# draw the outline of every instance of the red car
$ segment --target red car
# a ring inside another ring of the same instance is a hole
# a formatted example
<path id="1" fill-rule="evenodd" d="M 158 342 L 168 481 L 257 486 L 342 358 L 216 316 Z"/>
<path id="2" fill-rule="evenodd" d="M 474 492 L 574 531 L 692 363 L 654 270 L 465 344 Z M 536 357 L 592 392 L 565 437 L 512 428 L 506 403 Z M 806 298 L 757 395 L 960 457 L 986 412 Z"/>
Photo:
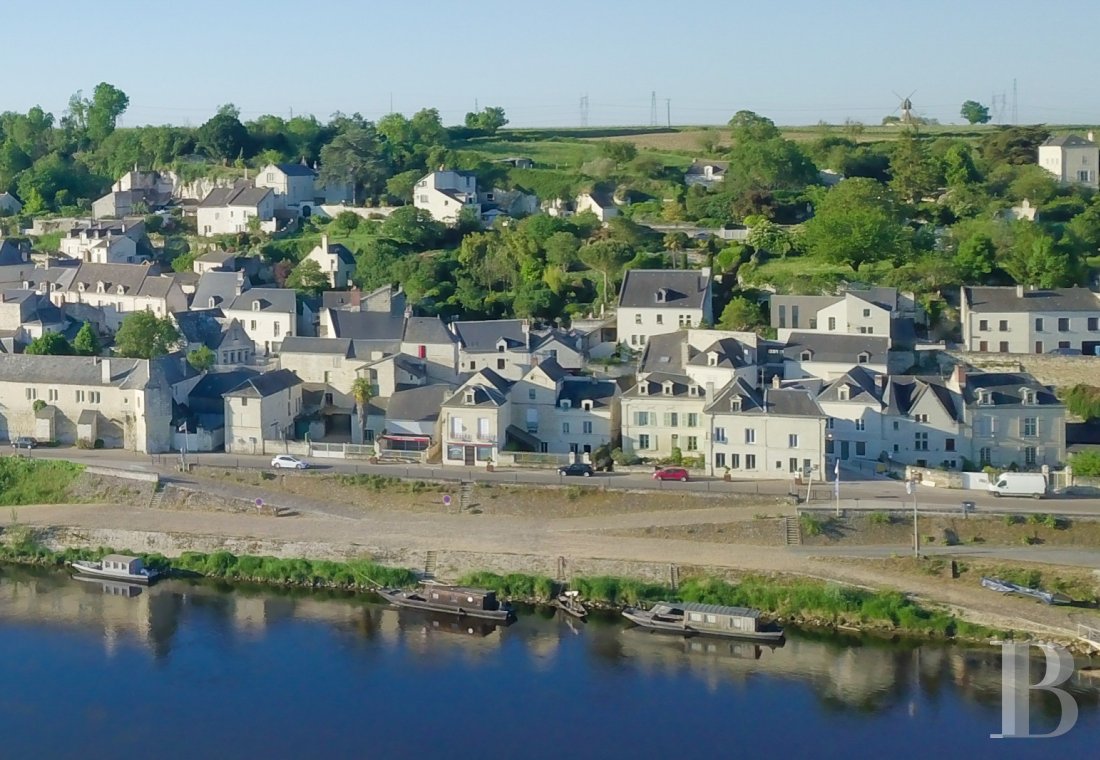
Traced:
<path id="1" fill-rule="evenodd" d="M 689 475 L 687 469 L 680 467 L 665 467 L 654 472 L 652 477 L 656 480 L 671 480 L 685 482 L 689 481 Z"/>

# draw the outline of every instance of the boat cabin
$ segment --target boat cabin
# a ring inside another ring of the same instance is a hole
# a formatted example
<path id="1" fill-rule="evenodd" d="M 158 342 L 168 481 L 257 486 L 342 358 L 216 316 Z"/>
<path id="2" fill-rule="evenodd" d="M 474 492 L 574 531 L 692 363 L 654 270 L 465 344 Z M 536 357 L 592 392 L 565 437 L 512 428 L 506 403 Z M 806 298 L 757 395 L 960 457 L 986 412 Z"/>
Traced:
<path id="1" fill-rule="evenodd" d="M 105 571 L 111 571 L 124 572 L 134 575 L 140 575 L 144 568 L 142 559 L 138 557 L 115 554 L 111 554 L 103 557 L 101 567 Z"/>
<path id="2" fill-rule="evenodd" d="M 738 633 L 756 633 L 758 629 L 760 611 L 742 607 L 733 607 L 718 605 L 680 602 L 670 603 L 661 602 L 655 605 L 651 610 L 655 617 L 670 619 L 682 618 L 684 627 L 697 631 L 721 634 Z"/>
<path id="3" fill-rule="evenodd" d="M 481 589 L 447 586 L 436 586 L 428 585 L 423 588 L 422 595 L 431 604 L 471 610 L 497 610 L 500 606 L 494 591 Z"/>

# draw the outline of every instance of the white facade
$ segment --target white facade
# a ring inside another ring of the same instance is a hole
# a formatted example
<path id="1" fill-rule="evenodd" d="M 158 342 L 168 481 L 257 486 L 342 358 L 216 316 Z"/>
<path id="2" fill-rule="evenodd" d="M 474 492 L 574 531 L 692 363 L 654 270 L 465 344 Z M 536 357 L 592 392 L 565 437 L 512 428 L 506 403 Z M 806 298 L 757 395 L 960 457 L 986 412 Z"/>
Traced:
<path id="1" fill-rule="evenodd" d="M 1093 133 L 1089 132 L 1087 140 L 1073 135 L 1049 139 L 1038 147 L 1038 164 L 1057 178 L 1059 182 L 1066 184 L 1078 184 L 1093 188 L 1100 186 L 1100 148 L 1093 140 Z"/>
<path id="2" fill-rule="evenodd" d="M 652 336 L 674 332 L 679 329 L 698 328 L 705 322 L 713 325 L 711 277 L 711 270 L 706 267 L 700 270 L 628 270 L 622 284 L 616 314 L 617 341 L 637 350 L 641 349 Z"/>
<path id="3" fill-rule="evenodd" d="M 816 479 L 825 471 L 824 449 L 825 443 L 825 419 L 811 417 L 787 416 L 771 414 L 743 414 L 732 411 L 716 411 L 708 416 L 710 441 L 707 472 L 715 476 L 722 476 L 728 467 L 733 478 L 780 479 L 813 472 Z"/>
<path id="4" fill-rule="evenodd" d="M 272 223 L 276 206 L 274 193 L 270 189 L 239 191 L 229 188 L 224 192 L 220 188 L 210 192 L 219 199 L 224 195 L 225 203 L 207 202 L 210 197 L 197 207 L 197 231 L 200 236 L 209 236 L 249 232 L 249 222 L 257 217 L 261 222 L 260 230 L 273 231 L 274 227 Z"/>
<path id="5" fill-rule="evenodd" d="M 268 188 L 273 190 L 275 209 L 289 209 L 299 211 L 303 205 L 309 206 L 315 202 L 316 191 L 315 186 L 316 174 L 310 167 L 299 164 L 269 164 L 257 173 L 254 183 L 256 188 Z"/>
<path id="6" fill-rule="evenodd" d="M 1019 286 L 1015 288 L 963 288 L 960 315 L 963 332 L 963 343 L 967 350 L 977 352 L 1014 353 L 1048 353 L 1057 349 L 1073 349 L 1094 356 L 1100 348 L 1100 298 L 1084 288 L 1043 289 L 1035 290 Z"/>
<path id="7" fill-rule="evenodd" d="M 653 373 L 623 395 L 621 402 L 622 451 L 643 458 L 666 458 L 672 455 L 674 449 L 679 449 L 683 456 L 705 456 L 708 426 L 703 410 L 707 402 L 705 389 L 687 378 Z"/>
<path id="8" fill-rule="evenodd" d="M 136 264 L 84 264 L 74 270 L 66 269 L 56 281 L 50 284 L 49 296 L 52 302 L 73 316 L 100 324 L 103 329 L 116 331 L 127 314 L 138 311 L 149 311 L 160 317 L 187 309 L 187 297 L 172 277 L 149 276 L 147 266 Z M 78 304 L 88 308 L 74 308 Z"/>
<path id="9" fill-rule="evenodd" d="M 470 210 L 480 218 L 481 208 L 478 198 L 476 178 L 470 174 L 454 171 L 436 171 L 427 175 L 417 182 L 413 192 L 414 207 L 427 211 L 437 221 L 449 224 L 455 224 L 463 210 Z"/>
<path id="10" fill-rule="evenodd" d="M 323 274 L 327 277 L 331 287 L 339 289 L 348 287 L 355 270 L 355 262 L 350 253 L 342 246 L 330 246 L 327 234 L 322 236 L 321 243 L 310 251 L 306 258 L 317 263 Z"/>
<path id="11" fill-rule="evenodd" d="M 262 396 L 250 390 L 242 392 L 235 391 L 225 395 L 225 451 L 229 453 L 250 454 L 263 453 L 263 440 L 277 440 L 292 437 L 294 419 L 301 412 L 302 386 L 298 383 Z"/>
<path id="12" fill-rule="evenodd" d="M 267 355 L 277 351 L 283 339 L 297 334 L 297 315 L 296 300 L 292 291 L 268 288 L 254 288 L 243 292 L 227 307 L 222 308 L 227 319 L 237 319 L 256 346 L 257 355 Z"/>
<path id="13" fill-rule="evenodd" d="M 606 222 L 612 218 L 619 216 L 619 211 L 610 198 L 591 193 L 583 193 L 575 199 L 575 213 L 591 212 L 602 222 Z"/>
<path id="14" fill-rule="evenodd" d="M 470 378 L 455 394 L 442 405 L 440 413 L 442 436 L 442 464 L 453 466 L 484 466 L 491 461 L 495 461 L 506 440 L 506 430 L 511 421 L 511 412 L 506 383 L 501 385 L 494 376 L 479 373 Z"/>
<path id="15" fill-rule="evenodd" d="M 124 263 L 130 264 L 138 262 L 137 241 L 143 234 L 144 226 L 140 224 L 135 231 L 124 223 L 117 228 L 75 228 L 60 239 L 59 250 L 61 254 L 84 262 L 105 264 Z"/>

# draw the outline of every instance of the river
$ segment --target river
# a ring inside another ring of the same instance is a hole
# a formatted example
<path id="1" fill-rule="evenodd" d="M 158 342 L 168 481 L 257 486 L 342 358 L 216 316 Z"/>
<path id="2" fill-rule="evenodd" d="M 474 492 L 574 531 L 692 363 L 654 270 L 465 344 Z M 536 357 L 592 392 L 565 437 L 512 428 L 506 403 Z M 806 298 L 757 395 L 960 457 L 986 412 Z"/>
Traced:
<path id="1" fill-rule="evenodd" d="M 525 610 L 510 627 L 473 624 L 388 608 L 359 597 L 218 586 L 174 580 L 146 589 L 72 580 L 62 573 L 6 568 L 0 574 L 0 752 L 5 757 L 305 758 L 599 758 L 1006 757 L 1094 757 L 1100 730 L 1100 681 L 1078 676 L 1068 685 L 1082 709 L 1076 729 L 1051 741 L 990 740 L 1000 729 L 1000 656 L 989 648 L 903 644 L 791 634 L 784 647 L 775 650 L 724 640 L 682 639 L 627 629 L 611 614 L 584 624 L 555 617 L 547 610 Z M 1031 730 L 1049 730 L 1057 721 L 1056 700 L 1036 700 Z"/>

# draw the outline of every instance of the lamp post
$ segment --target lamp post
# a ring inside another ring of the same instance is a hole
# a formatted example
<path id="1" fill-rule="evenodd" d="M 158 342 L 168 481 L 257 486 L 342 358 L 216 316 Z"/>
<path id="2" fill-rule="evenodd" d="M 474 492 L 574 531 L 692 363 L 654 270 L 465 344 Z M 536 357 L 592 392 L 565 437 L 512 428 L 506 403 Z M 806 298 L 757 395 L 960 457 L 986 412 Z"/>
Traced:
<path id="1" fill-rule="evenodd" d="M 179 432 L 183 433 L 181 445 L 181 472 L 188 472 L 186 456 L 187 452 L 187 437 L 188 431 L 186 421 L 177 428 Z"/>
<path id="2" fill-rule="evenodd" d="M 914 557 L 919 557 L 918 511 L 917 492 L 917 482 L 915 478 L 906 481 L 906 491 L 913 496 L 913 543 Z"/>

